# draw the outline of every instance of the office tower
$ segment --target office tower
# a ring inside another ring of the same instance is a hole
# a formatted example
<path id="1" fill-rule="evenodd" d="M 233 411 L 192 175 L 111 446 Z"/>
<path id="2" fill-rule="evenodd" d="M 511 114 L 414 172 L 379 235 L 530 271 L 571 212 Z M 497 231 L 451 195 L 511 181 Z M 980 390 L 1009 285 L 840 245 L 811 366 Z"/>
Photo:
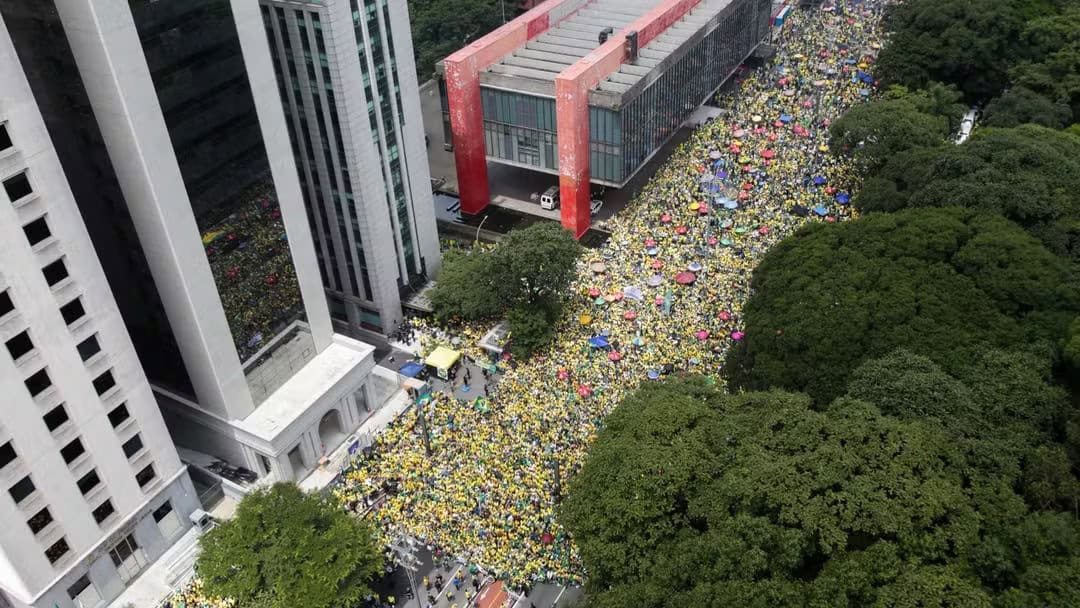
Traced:
<path id="1" fill-rule="evenodd" d="M 189 514 L 200 506 L 192 482 L 179 459 L 84 224 L 45 120 L 13 43 L 5 3 L 0 3 L 0 343 L 0 486 L 0 522 L 0 606 L 48 608 L 94 607 L 111 600 L 190 527 Z"/>
<path id="2" fill-rule="evenodd" d="M 61 33 L 70 48 L 75 79 L 86 91 L 85 121 L 95 125 L 85 139 L 99 137 L 105 161 L 87 169 L 87 180 L 116 181 L 115 193 L 78 200 L 85 217 L 106 213 L 117 229 L 88 222 L 94 244 L 107 255 L 106 273 L 115 284 L 131 282 L 130 276 L 149 276 L 154 289 L 125 289 L 121 306 L 132 333 L 144 334 L 135 342 L 181 457 L 199 470 L 212 468 L 214 458 L 254 472 L 263 482 L 301 478 L 348 437 L 380 399 L 372 347 L 333 333 L 331 324 L 258 3 L 244 0 L 54 0 L 41 2 L 1 0 L 34 13 L 25 26 L 29 32 Z M 236 477 L 231 487 L 240 493 L 252 484 Z M 137 248 L 121 243 L 132 234 Z"/>
<path id="3" fill-rule="evenodd" d="M 318 262 L 333 319 L 345 322 L 352 332 L 362 329 L 383 333 L 391 331 L 401 319 L 401 295 L 423 285 L 437 271 L 440 257 L 406 2 L 382 0 L 330 0 L 323 2 L 295 2 L 284 0 L 259 0 L 294 154 L 313 232 Z"/>

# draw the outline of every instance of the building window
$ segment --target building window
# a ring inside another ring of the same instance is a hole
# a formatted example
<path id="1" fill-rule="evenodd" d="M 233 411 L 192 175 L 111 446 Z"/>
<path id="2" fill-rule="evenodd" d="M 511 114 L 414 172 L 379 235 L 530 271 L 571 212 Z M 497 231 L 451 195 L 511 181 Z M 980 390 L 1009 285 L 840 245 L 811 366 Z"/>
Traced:
<path id="1" fill-rule="evenodd" d="M 23 230 L 31 246 L 37 245 L 39 243 L 52 236 L 45 217 L 43 216 L 23 226 Z"/>
<path id="2" fill-rule="evenodd" d="M 3 187 L 11 201 L 14 202 L 19 200 L 33 192 L 25 172 L 11 177 L 3 181 Z"/>
<path id="3" fill-rule="evenodd" d="M 45 554 L 51 565 L 54 564 L 70 551 L 69 547 L 65 539 L 61 538 L 46 550 Z"/>
<path id="4" fill-rule="evenodd" d="M 126 404 L 121 403 L 120 405 L 116 406 L 113 410 L 109 412 L 108 417 L 109 421 L 114 429 L 131 417 L 126 407 Z"/>
<path id="5" fill-rule="evenodd" d="M 75 298 L 60 308 L 60 311 L 65 322 L 69 326 L 85 316 L 86 313 L 80 298 Z"/>
<path id="6" fill-rule="evenodd" d="M 0 151 L 3 151 L 13 147 L 13 143 L 9 135 L 6 124 L 0 124 Z"/>
<path id="7" fill-rule="evenodd" d="M 14 305 L 7 290 L 0 292 L 0 318 L 14 311 Z"/>
<path id="8" fill-rule="evenodd" d="M 101 351 L 96 334 L 89 337 L 77 345 L 77 349 L 82 361 L 86 361 Z"/>
<path id="9" fill-rule="evenodd" d="M 265 474 L 269 474 L 272 473 L 272 469 L 271 462 L 265 455 L 258 454 L 258 458 L 261 465 Z"/>
<path id="10" fill-rule="evenodd" d="M 86 575 L 82 575 L 68 590 L 69 597 L 77 608 L 93 608 L 99 605 L 102 601 L 99 593 Z"/>
<path id="11" fill-rule="evenodd" d="M 31 352 L 34 348 L 33 343 L 29 336 L 28 331 L 24 331 L 10 339 L 5 344 L 13 360 L 17 361 L 25 355 Z"/>
<path id="12" fill-rule="evenodd" d="M 50 287 L 54 286 L 70 276 L 63 259 L 63 257 L 43 267 L 43 273 L 47 282 Z"/>
<path id="13" fill-rule="evenodd" d="M 100 479 L 95 470 L 93 470 L 82 477 L 77 483 L 78 486 L 81 492 L 84 496 L 86 495 L 100 484 Z"/>
<path id="14" fill-rule="evenodd" d="M 79 438 L 76 438 L 63 447 L 60 452 L 66 464 L 70 464 L 83 454 L 85 453 L 85 449 Z"/>
<path id="15" fill-rule="evenodd" d="M 18 482 L 9 488 L 9 493 L 17 505 L 19 504 L 34 492 L 36 488 L 29 475 L 27 475 Z"/>
<path id="16" fill-rule="evenodd" d="M 93 380 L 94 387 L 98 395 L 101 396 L 116 385 L 115 380 L 110 370 L 107 370 Z"/>
<path id="17" fill-rule="evenodd" d="M 129 459 L 143 449 L 143 443 L 139 434 L 137 434 L 122 445 L 124 453 Z"/>
<path id="18" fill-rule="evenodd" d="M 96 523 L 100 524 L 114 514 L 115 510 L 110 500 L 107 500 L 94 509 L 92 513 Z"/>
<path id="19" fill-rule="evenodd" d="M 35 397 L 53 385 L 46 369 L 44 368 L 27 378 L 24 382 L 31 396 Z"/>
<path id="20" fill-rule="evenodd" d="M 152 464 L 149 464 L 136 474 L 136 480 L 141 488 L 145 488 L 150 482 L 156 478 L 156 473 Z"/>
<path id="21" fill-rule="evenodd" d="M 147 564 L 146 559 L 133 534 L 129 534 L 123 539 L 109 552 L 111 560 L 116 567 L 121 580 L 126 584 L 132 580 Z"/>
<path id="22" fill-rule="evenodd" d="M 11 441 L 6 441 L 0 448 L 0 470 L 1 470 L 17 458 L 17 454 Z"/>
<path id="23" fill-rule="evenodd" d="M 46 506 L 28 520 L 27 523 L 32 532 L 36 535 L 53 521 L 53 518 L 48 508 Z"/>
<path id="24" fill-rule="evenodd" d="M 171 539 L 183 528 L 178 514 L 174 511 L 170 501 L 166 501 L 157 509 L 153 513 L 153 517 L 159 528 L 164 538 Z"/>
<path id="25" fill-rule="evenodd" d="M 63 404 L 57 406 L 43 416 L 43 420 L 50 432 L 52 432 L 64 425 L 69 419 Z"/>

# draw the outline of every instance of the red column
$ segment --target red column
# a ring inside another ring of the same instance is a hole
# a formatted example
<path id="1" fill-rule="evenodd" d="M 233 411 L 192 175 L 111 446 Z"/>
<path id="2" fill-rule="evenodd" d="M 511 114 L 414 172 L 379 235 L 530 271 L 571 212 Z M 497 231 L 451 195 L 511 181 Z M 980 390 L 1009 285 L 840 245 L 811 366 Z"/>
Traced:
<path id="1" fill-rule="evenodd" d="M 444 63 L 459 194 L 462 213 L 477 214 L 489 205 L 490 193 L 487 171 L 484 140 L 482 110 L 480 98 L 479 73 L 475 54 L 470 54 L 457 60 L 454 56 L 446 59 Z"/>
<path id="2" fill-rule="evenodd" d="M 487 172 L 480 87 L 480 72 L 507 54 L 548 29 L 551 24 L 571 14 L 579 4 L 562 0 L 549 0 L 500 27 L 449 56 L 444 61 L 450 117 L 461 209 L 466 214 L 477 214 L 487 207 L 490 201 L 490 190 Z"/>
<path id="3" fill-rule="evenodd" d="M 561 222 L 578 239 L 587 231 L 590 225 L 590 164 L 588 87 L 584 87 L 582 79 L 564 79 L 556 78 L 556 107 L 559 156 Z"/>
<path id="4" fill-rule="evenodd" d="M 579 239 L 591 225 L 590 200 L 589 91 L 616 70 L 627 58 L 625 52 L 625 32 L 638 31 L 639 49 L 648 44 L 697 5 L 702 0 L 665 0 L 597 48 L 556 76 L 556 105 L 559 154 L 561 223 Z"/>

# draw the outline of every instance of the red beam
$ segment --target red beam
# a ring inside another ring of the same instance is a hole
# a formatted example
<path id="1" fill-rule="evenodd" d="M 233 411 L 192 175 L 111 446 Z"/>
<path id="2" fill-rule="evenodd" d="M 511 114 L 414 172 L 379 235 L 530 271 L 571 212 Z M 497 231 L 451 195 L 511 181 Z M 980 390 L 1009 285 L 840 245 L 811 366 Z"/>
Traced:
<path id="1" fill-rule="evenodd" d="M 487 172 L 479 78 L 480 71 L 548 29 L 551 24 L 553 12 L 568 0 L 548 0 L 543 3 L 452 54 L 444 60 L 447 91 L 461 208 L 464 213 L 475 214 L 485 209 L 491 200 Z"/>
<path id="2" fill-rule="evenodd" d="M 560 178 L 561 216 L 563 225 L 580 238 L 590 226 L 590 162 L 588 96 L 590 91 L 617 69 L 628 59 L 625 46 L 625 32 L 638 31 L 638 49 L 645 47 L 696 6 L 701 0 L 664 0 L 647 13 L 630 24 L 599 47 L 560 73 L 555 80 Z"/>

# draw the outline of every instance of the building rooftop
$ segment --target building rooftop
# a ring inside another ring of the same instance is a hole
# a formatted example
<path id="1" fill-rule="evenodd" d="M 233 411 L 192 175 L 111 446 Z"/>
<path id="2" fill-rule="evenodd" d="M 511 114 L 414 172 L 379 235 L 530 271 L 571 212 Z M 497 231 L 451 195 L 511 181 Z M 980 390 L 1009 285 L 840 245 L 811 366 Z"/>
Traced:
<path id="1" fill-rule="evenodd" d="M 557 75 L 600 46 L 599 37 L 602 30 L 611 26 L 614 35 L 624 31 L 626 27 L 658 5 L 663 0 L 589 0 L 586 4 L 547 31 L 512 51 L 481 73 L 481 84 L 535 95 L 554 96 L 554 82 Z M 652 41 L 639 49 L 637 60 L 624 63 L 614 72 L 601 81 L 589 98 L 592 105 L 617 106 L 663 74 L 665 67 L 681 56 L 680 52 L 697 34 L 702 34 L 732 0 L 701 0 L 701 2 Z"/>

